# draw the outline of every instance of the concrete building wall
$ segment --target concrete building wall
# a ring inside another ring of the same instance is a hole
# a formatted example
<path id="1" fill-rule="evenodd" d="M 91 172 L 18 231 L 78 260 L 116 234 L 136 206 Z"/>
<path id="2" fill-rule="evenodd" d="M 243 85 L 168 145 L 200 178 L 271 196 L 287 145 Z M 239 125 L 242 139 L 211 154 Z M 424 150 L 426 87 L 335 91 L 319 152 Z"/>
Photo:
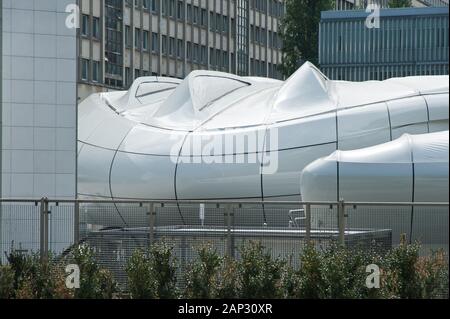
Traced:
<path id="1" fill-rule="evenodd" d="M 193 70 L 214 70 L 244 75 L 252 75 L 276 78 L 282 78 L 277 66 L 281 63 L 281 41 L 278 34 L 278 25 L 284 10 L 283 0 L 145 0 L 81 0 L 81 29 L 79 33 L 80 51 L 79 49 L 80 65 L 78 80 L 80 84 L 95 86 L 93 90 L 122 89 L 128 88 L 136 77 L 152 75 L 169 76 L 183 78 Z M 240 32 L 245 42 L 244 54 L 239 50 L 237 39 Z M 245 60 L 244 69 L 238 67 L 238 55 L 243 55 Z M 84 88 L 79 91 L 79 99 L 83 101 L 89 91 Z M 110 49 L 114 41 L 118 42 L 113 54 Z M 115 29 L 111 29 L 112 20 L 116 20 Z M 244 21 L 244 27 L 238 29 L 238 23 Z"/>

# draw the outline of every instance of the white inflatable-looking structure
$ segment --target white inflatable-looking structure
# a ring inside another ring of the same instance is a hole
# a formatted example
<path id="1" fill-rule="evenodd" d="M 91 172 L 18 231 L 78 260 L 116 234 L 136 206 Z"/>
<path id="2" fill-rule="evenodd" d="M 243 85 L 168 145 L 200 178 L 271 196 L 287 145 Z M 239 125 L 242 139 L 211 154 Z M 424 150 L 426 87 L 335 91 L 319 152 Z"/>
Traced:
<path id="1" fill-rule="evenodd" d="M 345 200 L 396 201 L 421 201 L 448 200 L 445 171 L 444 166 L 448 159 L 448 140 L 441 150 L 438 162 L 418 162 L 406 161 L 414 153 L 414 159 L 428 159 L 427 151 L 433 148 L 426 142 L 436 140 L 439 145 L 447 133 L 429 134 L 448 130 L 449 106 L 449 76 L 430 76 L 395 78 L 383 81 L 355 82 L 331 81 L 311 64 L 307 62 L 285 82 L 265 78 L 243 77 L 213 71 L 194 71 L 184 80 L 160 77 L 146 77 L 137 79 L 128 91 L 93 94 L 79 105 L 79 151 L 78 155 L 79 197 L 150 200 L 290 200 L 336 200 L 343 196 Z M 367 164 L 365 169 L 355 170 L 354 177 L 346 176 L 346 171 Z M 415 187 L 411 185 L 411 164 L 415 166 Z M 425 135 L 415 137 L 405 136 L 398 140 L 404 133 Z M 301 171 L 313 162 L 304 173 L 301 182 Z M 335 152 L 361 149 L 365 149 L 347 153 Z M 331 157 L 315 161 L 332 153 Z M 335 174 L 339 165 L 339 177 Z"/>
<path id="2" fill-rule="evenodd" d="M 300 173 L 308 164 L 337 150 L 350 150 L 377 145 L 396 139 L 405 133 L 420 134 L 448 130 L 448 76 L 436 76 L 395 78 L 380 82 L 376 81 L 357 83 L 329 80 L 311 64 L 306 63 L 290 78 L 284 82 L 263 78 L 247 78 L 218 72 L 194 71 L 183 81 L 171 78 L 147 77 L 137 79 L 128 91 L 94 94 L 79 105 L 79 152 L 78 156 L 79 196 L 93 198 L 183 200 L 209 199 L 300 200 Z M 213 153 L 207 144 L 212 141 L 231 139 L 250 140 L 240 149 L 215 149 Z M 238 163 L 238 156 L 257 154 L 257 160 Z M 198 147 L 192 147 L 199 139 L 205 144 Z M 268 158 L 273 162 L 269 170 L 265 164 Z M 232 162 L 221 161 L 225 156 Z"/>

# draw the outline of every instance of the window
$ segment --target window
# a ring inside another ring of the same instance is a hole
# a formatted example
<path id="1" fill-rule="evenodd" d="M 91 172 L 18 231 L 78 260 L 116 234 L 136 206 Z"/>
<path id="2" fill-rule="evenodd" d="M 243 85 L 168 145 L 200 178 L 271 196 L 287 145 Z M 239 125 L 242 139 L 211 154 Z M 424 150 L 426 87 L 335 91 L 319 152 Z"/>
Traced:
<path id="1" fill-rule="evenodd" d="M 175 38 L 171 37 L 169 39 L 169 55 L 174 56 L 175 54 Z"/>
<path id="2" fill-rule="evenodd" d="M 199 46 L 198 44 L 194 44 L 194 55 L 193 59 L 194 61 L 199 62 Z"/>
<path id="3" fill-rule="evenodd" d="M 194 7 L 193 18 L 193 22 L 194 24 L 198 24 L 199 22 L 199 7 L 195 6 Z"/>
<path id="4" fill-rule="evenodd" d="M 192 6 L 191 4 L 187 4 L 187 21 L 192 23 Z"/>
<path id="5" fill-rule="evenodd" d="M 135 29 L 135 47 L 136 49 L 140 49 L 141 45 L 141 37 L 140 39 L 141 34 L 140 29 L 136 28 Z"/>
<path id="6" fill-rule="evenodd" d="M 139 78 L 140 76 L 140 70 L 139 69 L 135 69 L 135 79 Z"/>
<path id="7" fill-rule="evenodd" d="M 179 39 L 177 41 L 177 57 L 179 58 L 183 58 L 183 41 Z"/>
<path id="8" fill-rule="evenodd" d="M 158 34 L 156 33 L 152 33 L 152 51 L 157 52 L 158 52 L 159 43 L 158 42 Z"/>
<path id="9" fill-rule="evenodd" d="M 184 3 L 182 1 L 178 1 L 177 6 L 177 19 L 182 20 L 184 19 Z"/>
<path id="10" fill-rule="evenodd" d="M 126 67 L 125 70 L 125 77 L 126 85 L 129 86 L 130 86 L 132 81 L 131 76 L 131 69 L 128 67 Z"/>
<path id="11" fill-rule="evenodd" d="M 89 77 L 89 60 L 85 59 L 82 59 L 81 62 L 81 79 L 87 81 Z"/>
<path id="12" fill-rule="evenodd" d="M 146 52 L 149 48 L 149 42 L 148 44 L 149 38 L 149 31 L 144 30 L 143 33 L 143 50 L 146 50 Z"/>
<path id="13" fill-rule="evenodd" d="M 201 25 L 205 27 L 207 26 L 207 10 L 205 9 L 201 9 Z"/>
<path id="14" fill-rule="evenodd" d="M 143 0 L 143 8 L 145 9 L 149 9 L 150 7 L 150 0 Z"/>
<path id="15" fill-rule="evenodd" d="M 94 17 L 93 20 L 93 37 L 97 39 L 101 38 L 100 37 L 100 19 L 98 17 Z"/>
<path id="16" fill-rule="evenodd" d="M 125 44 L 127 47 L 131 47 L 131 40 L 132 42 L 131 37 L 132 39 L 131 34 L 131 27 L 129 26 L 125 26 Z"/>
<path id="17" fill-rule="evenodd" d="M 93 70 L 92 78 L 93 82 L 99 82 L 100 63 L 99 61 L 98 61 L 93 61 L 93 62 L 92 66 Z"/>
<path id="18" fill-rule="evenodd" d="M 186 56 L 187 54 L 187 59 L 190 60 L 192 59 L 192 44 L 191 42 L 187 42 L 187 51 Z"/>
<path id="19" fill-rule="evenodd" d="M 163 35 L 162 36 L 162 50 L 161 48 L 162 54 L 167 54 L 167 36 Z"/>
<path id="20" fill-rule="evenodd" d="M 82 19 L 81 34 L 84 36 L 89 36 L 89 16 L 87 15 L 82 15 Z"/>

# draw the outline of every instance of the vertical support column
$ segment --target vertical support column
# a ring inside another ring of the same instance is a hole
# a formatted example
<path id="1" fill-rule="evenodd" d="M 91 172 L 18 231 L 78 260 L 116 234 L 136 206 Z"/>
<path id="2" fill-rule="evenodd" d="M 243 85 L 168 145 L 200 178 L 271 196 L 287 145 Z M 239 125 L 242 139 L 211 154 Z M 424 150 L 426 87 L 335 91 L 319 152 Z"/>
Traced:
<path id="1" fill-rule="evenodd" d="M 46 260 L 48 256 L 48 199 L 46 198 L 42 198 L 40 202 L 40 254 L 41 260 Z"/>
<path id="2" fill-rule="evenodd" d="M 310 244 L 311 240 L 311 206 L 310 204 L 306 204 L 305 211 L 306 223 L 305 227 L 306 227 L 305 239 L 307 244 Z"/>
<path id="3" fill-rule="evenodd" d="M 234 240 L 232 231 L 233 227 L 233 221 L 234 217 L 233 206 L 230 204 L 226 204 L 225 209 L 225 213 L 227 225 L 227 250 L 226 252 L 228 257 L 233 258 L 234 256 Z"/>
<path id="4" fill-rule="evenodd" d="M 80 210 L 79 203 L 80 202 L 76 201 L 74 203 L 74 236 L 73 241 L 74 239 L 74 245 L 78 245 L 78 244 L 80 240 Z"/>
<path id="5" fill-rule="evenodd" d="M 339 239 L 339 244 L 344 247 L 345 245 L 345 205 L 343 200 L 341 199 L 338 204 L 338 219 Z"/>
<path id="6" fill-rule="evenodd" d="M 153 246 L 154 240 L 154 234 L 155 216 L 156 214 L 155 209 L 155 205 L 154 203 L 150 203 L 149 206 L 148 217 L 149 215 L 149 246 L 150 248 L 152 244 Z"/>

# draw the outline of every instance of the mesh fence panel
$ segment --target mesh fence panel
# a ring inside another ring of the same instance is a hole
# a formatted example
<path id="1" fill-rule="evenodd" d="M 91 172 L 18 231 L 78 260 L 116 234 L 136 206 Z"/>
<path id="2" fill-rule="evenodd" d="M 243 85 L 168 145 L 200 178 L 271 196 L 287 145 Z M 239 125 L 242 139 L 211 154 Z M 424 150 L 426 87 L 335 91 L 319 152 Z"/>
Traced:
<path id="1" fill-rule="evenodd" d="M 1 204 L 0 209 L 0 243 L 1 255 L 0 260 L 5 263 L 6 255 L 13 249 L 20 250 L 31 253 L 39 251 L 40 247 L 40 207 L 32 203 L 15 203 L 9 204 Z"/>
<path id="2" fill-rule="evenodd" d="M 229 255 L 239 260 L 241 248 L 250 241 L 259 241 L 273 257 L 289 260 L 294 267 L 299 267 L 299 257 L 307 242 L 307 211 L 310 212 L 309 240 L 318 249 L 326 249 L 343 238 L 348 248 L 378 247 L 382 252 L 399 244 L 401 235 L 405 234 L 408 241 L 421 243 L 420 255 L 428 255 L 431 250 L 444 249 L 448 256 L 448 206 L 418 206 L 348 205 L 344 207 L 345 232 L 342 238 L 339 231 L 340 217 L 338 203 L 329 205 L 277 204 L 241 204 L 237 203 L 221 204 L 154 204 L 146 203 L 122 204 L 101 204 L 95 203 L 79 204 L 79 225 L 75 227 L 76 203 L 57 204 L 49 201 L 48 230 L 49 251 L 57 255 L 67 251 L 76 237 L 93 247 L 100 265 L 110 270 L 123 289 L 127 289 L 126 265 L 133 252 L 137 249 L 147 250 L 153 243 L 163 241 L 171 246 L 178 265 L 177 276 L 180 287 L 185 284 L 185 275 L 191 264 L 197 257 L 197 249 L 208 242 L 221 256 Z M 20 203 L 2 204 L 0 212 L 0 245 L 2 262 L 5 263 L 5 255 L 12 247 L 28 252 L 36 252 L 40 250 L 41 208 L 39 202 L 26 204 Z M 78 236 L 74 233 L 76 229 L 80 230 Z"/>

